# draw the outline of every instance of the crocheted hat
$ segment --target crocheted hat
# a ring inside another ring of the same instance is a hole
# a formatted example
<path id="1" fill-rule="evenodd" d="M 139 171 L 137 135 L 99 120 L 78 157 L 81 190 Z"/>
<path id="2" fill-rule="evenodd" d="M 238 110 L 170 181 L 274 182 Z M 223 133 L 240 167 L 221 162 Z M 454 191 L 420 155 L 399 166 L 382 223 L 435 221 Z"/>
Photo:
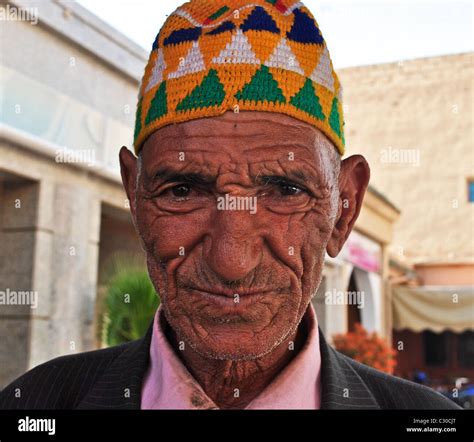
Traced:
<path id="1" fill-rule="evenodd" d="M 281 113 L 297 118 L 318 128 L 330 139 L 342 155 L 344 151 L 342 89 L 332 64 L 327 47 L 313 15 L 302 3 L 296 0 L 191 0 L 169 16 L 156 38 L 141 84 L 137 109 L 134 147 L 137 155 L 148 136 L 163 126 L 190 120 L 221 115 L 227 111 L 253 110 Z"/>

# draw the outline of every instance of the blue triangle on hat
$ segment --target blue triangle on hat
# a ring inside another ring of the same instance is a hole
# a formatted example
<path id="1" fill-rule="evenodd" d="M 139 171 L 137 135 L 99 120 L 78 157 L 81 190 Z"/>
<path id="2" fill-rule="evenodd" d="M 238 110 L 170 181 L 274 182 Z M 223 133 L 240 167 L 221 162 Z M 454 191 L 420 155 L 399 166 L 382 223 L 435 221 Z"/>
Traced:
<path id="1" fill-rule="evenodd" d="M 277 26 L 273 18 L 267 13 L 263 7 L 257 6 L 247 18 L 243 24 L 242 23 L 241 30 L 244 32 L 251 30 L 262 31 L 262 30 L 267 31 L 278 34 L 280 34 L 280 31 Z"/>
<path id="2" fill-rule="evenodd" d="M 291 31 L 287 33 L 287 38 L 296 42 L 305 43 L 310 43 L 323 44 L 324 40 L 314 20 L 304 12 L 299 9 L 294 10 L 295 19 Z"/>
<path id="3" fill-rule="evenodd" d="M 206 34 L 207 35 L 217 35 L 222 33 L 228 31 L 235 29 L 235 26 L 233 22 L 229 21 L 225 21 L 219 26 Z"/>
<path id="4" fill-rule="evenodd" d="M 197 27 L 193 28 L 183 29 L 176 30 L 169 35 L 164 41 L 164 45 L 167 46 L 172 44 L 176 44 L 189 41 L 197 41 L 201 35 L 202 31 L 202 27 Z"/>

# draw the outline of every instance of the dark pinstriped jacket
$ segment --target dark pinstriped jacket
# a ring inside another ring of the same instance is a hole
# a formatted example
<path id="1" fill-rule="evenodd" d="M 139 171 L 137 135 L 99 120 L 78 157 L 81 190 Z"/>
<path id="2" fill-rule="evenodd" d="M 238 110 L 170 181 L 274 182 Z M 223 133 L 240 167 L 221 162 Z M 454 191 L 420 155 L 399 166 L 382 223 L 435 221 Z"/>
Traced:
<path id="1" fill-rule="evenodd" d="M 142 381 L 149 362 L 149 349 L 152 331 L 151 326 L 146 335 L 139 340 L 110 348 L 56 358 L 34 368 L 13 382 L 0 392 L 0 409 L 139 409 L 140 405 Z M 426 387 L 388 375 L 356 362 L 339 353 L 327 344 L 320 330 L 320 345 L 322 361 L 321 371 L 322 392 L 321 409 L 456 409 L 460 407 L 438 393 Z"/>

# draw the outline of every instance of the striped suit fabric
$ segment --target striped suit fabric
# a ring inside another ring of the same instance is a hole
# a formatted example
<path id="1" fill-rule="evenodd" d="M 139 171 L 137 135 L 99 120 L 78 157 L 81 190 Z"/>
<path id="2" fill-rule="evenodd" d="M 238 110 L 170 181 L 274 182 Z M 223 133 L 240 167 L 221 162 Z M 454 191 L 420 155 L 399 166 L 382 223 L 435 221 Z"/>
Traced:
<path id="1" fill-rule="evenodd" d="M 59 357 L 36 367 L 17 379 L 0 392 L 0 409 L 140 409 L 142 383 L 149 361 L 149 349 L 152 332 L 151 325 L 145 336 L 138 340 L 110 348 Z M 321 409 L 459 409 L 457 405 L 440 394 L 426 387 L 381 372 L 359 363 L 334 350 L 325 340 L 320 329 L 320 345 L 322 361 L 321 372 L 322 392 Z"/>

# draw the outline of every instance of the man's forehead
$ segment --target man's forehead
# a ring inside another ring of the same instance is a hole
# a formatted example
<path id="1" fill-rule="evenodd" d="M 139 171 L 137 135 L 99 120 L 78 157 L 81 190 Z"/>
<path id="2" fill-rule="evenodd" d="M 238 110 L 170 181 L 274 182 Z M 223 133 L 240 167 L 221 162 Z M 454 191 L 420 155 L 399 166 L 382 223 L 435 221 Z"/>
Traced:
<path id="1" fill-rule="evenodd" d="M 183 123 L 173 125 L 168 127 L 176 127 L 180 133 L 184 135 L 196 135 L 201 133 L 205 134 L 208 127 L 216 128 L 222 125 L 224 127 L 231 125 L 235 127 L 241 125 L 247 130 L 252 130 L 253 127 L 265 130 L 265 129 L 272 130 L 276 127 L 281 127 L 292 128 L 309 134 L 314 133 L 314 127 L 299 120 L 281 113 L 254 111 L 246 111 L 238 112 L 228 111 L 219 116 L 187 121 Z M 166 127 L 163 130 L 165 133 Z"/>
<path id="2" fill-rule="evenodd" d="M 150 174 L 156 174 L 158 170 L 181 171 L 188 173 L 204 173 L 216 176 L 220 174 L 231 172 L 239 174 L 243 172 L 254 176 L 259 170 L 276 171 L 284 171 L 299 170 L 306 175 L 313 175 L 331 165 L 331 152 L 332 146 L 307 145 L 293 141 L 286 143 L 282 141 L 262 140 L 262 142 L 243 143 L 242 145 L 225 143 L 220 143 L 219 137 L 209 139 L 202 138 L 181 140 L 175 144 L 170 140 L 164 144 L 144 147 L 142 155 L 144 169 Z"/>
<path id="3" fill-rule="evenodd" d="M 236 154 L 229 154 L 225 152 L 208 149 L 190 149 L 182 151 L 166 148 L 159 154 L 144 162 L 144 172 L 147 179 L 158 179 L 164 181 L 177 179 L 176 177 L 193 176 L 195 181 L 213 183 L 220 177 L 245 179 L 250 183 L 266 176 L 283 176 L 295 182 L 303 185 L 316 184 L 326 184 L 334 172 L 330 151 L 326 149 L 310 155 L 307 150 L 300 151 L 296 148 L 291 151 L 284 147 L 274 146 L 264 155 L 260 155 L 249 152 Z M 334 150 L 334 155 L 338 154 Z"/>
<path id="4" fill-rule="evenodd" d="M 335 149 L 324 135 L 315 128 L 291 117 L 285 115 L 265 112 L 243 112 L 239 114 L 228 112 L 220 117 L 207 118 L 164 127 L 154 133 L 144 145 L 143 156 L 151 162 L 173 158 L 179 153 L 181 162 L 188 155 L 196 159 L 196 155 L 206 157 L 210 155 L 222 160 L 226 158 L 233 161 L 260 162 L 264 158 L 275 161 L 284 159 L 310 161 L 318 155 L 318 151 Z"/>

